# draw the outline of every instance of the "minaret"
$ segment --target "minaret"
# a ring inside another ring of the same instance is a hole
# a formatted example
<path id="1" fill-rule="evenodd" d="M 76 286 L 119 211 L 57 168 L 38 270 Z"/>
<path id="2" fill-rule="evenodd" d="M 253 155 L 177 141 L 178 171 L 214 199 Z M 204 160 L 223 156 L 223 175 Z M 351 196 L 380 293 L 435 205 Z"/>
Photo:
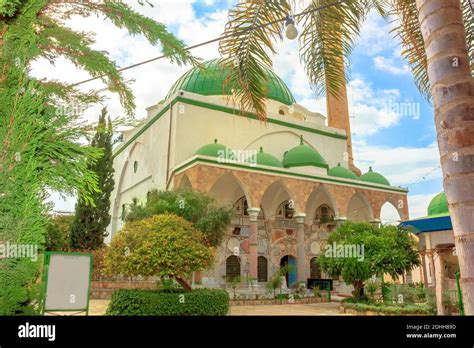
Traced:
<path id="1" fill-rule="evenodd" d="M 327 80 L 326 83 L 326 96 L 328 119 L 328 126 L 340 129 L 345 131 L 347 136 L 347 156 L 349 169 L 354 172 L 357 176 L 361 176 L 361 171 L 354 165 L 354 161 L 352 147 L 350 124 L 347 93 L 346 88 L 346 83 L 344 82 L 337 96 L 333 95 L 329 90 Z M 345 80 L 345 69 L 344 64 L 342 61 L 340 72 L 341 80 Z"/>

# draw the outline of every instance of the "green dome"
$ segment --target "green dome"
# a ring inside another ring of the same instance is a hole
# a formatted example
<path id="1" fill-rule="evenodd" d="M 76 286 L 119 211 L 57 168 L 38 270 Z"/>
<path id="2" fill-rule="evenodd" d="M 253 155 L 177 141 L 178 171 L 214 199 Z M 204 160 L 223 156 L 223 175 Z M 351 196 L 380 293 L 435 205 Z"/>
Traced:
<path id="1" fill-rule="evenodd" d="M 180 77 L 174 84 L 168 93 L 166 99 L 176 92 L 180 90 L 208 96 L 211 95 L 230 95 L 230 90 L 223 91 L 223 85 L 229 71 L 225 69 L 219 64 L 219 59 L 213 59 L 202 64 L 204 68 L 195 67 L 190 70 Z M 288 105 L 295 103 L 295 99 L 286 85 L 273 71 L 265 67 L 268 78 L 268 98 L 282 103 Z"/>
<path id="2" fill-rule="evenodd" d="M 359 177 L 360 180 L 373 183 L 385 185 L 390 186 L 390 184 L 388 180 L 382 175 L 372 170 L 372 167 L 369 167 L 369 171 Z"/>
<path id="3" fill-rule="evenodd" d="M 195 155 L 198 155 L 214 157 L 223 157 L 227 159 L 235 159 L 235 155 L 233 151 L 229 149 L 224 145 L 217 142 L 216 138 L 213 143 L 202 146 L 201 148 L 196 151 Z"/>
<path id="4" fill-rule="evenodd" d="M 428 216 L 430 216 L 442 214 L 449 214 L 448 204 L 446 196 L 444 192 L 440 192 L 442 193 L 437 194 L 431 201 L 428 207 Z"/>
<path id="5" fill-rule="evenodd" d="M 329 168 L 328 175 L 331 176 L 339 177 L 343 178 L 357 180 L 358 178 L 352 171 L 347 168 L 343 167 L 342 167 L 340 163 L 337 164 L 339 165 L 330 169 Z"/>
<path id="6" fill-rule="evenodd" d="M 262 147 L 260 147 L 260 151 L 258 152 L 256 156 L 256 161 L 255 159 L 255 155 L 246 160 L 250 163 L 254 164 L 255 163 L 259 165 L 263 165 L 277 167 L 283 167 L 282 163 L 274 156 L 268 153 L 264 152 Z"/>
<path id="7" fill-rule="evenodd" d="M 301 136 L 301 143 L 297 146 L 285 153 L 282 163 L 285 168 L 304 166 L 315 166 L 324 168 L 328 169 L 328 164 L 324 159 L 317 151 L 310 147 L 304 144 L 303 140 L 303 136 Z"/>

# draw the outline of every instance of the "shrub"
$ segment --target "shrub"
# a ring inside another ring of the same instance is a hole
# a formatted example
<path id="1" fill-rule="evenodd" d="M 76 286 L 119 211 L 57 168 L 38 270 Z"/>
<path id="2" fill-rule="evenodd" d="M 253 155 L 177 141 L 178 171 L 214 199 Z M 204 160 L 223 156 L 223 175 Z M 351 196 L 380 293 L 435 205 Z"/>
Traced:
<path id="1" fill-rule="evenodd" d="M 38 264 L 28 260 L 10 259 L 2 259 L 0 263 L 0 315 L 36 315 L 38 310 L 36 300 L 38 297 L 38 286 L 32 282 L 38 277 Z"/>
<path id="2" fill-rule="evenodd" d="M 128 316 L 223 316 L 228 314 L 229 308 L 229 298 L 226 291 L 218 289 L 196 289 L 191 292 L 171 293 L 159 290 L 151 290 L 121 289 L 114 292 L 106 314 L 113 316 L 121 315 Z"/>
<path id="3" fill-rule="evenodd" d="M 121 232 L 114 236 L 111 244 L 106 253 L 104 262 L 108 274 L 115 273 L 120 273 L 126 276 L 154 276 L 174 278 L 184 288 L 190 292 L 191 288 L 187 281 L 188 276 L 193 272 L 202 271 L 210 267 L 214 260 L 214 249 L 208 245 L 202 233 L 195 229 L 191 223 L 180 217 L 171 214 L 155 215 L 147 219 L 127 222 Z"/>

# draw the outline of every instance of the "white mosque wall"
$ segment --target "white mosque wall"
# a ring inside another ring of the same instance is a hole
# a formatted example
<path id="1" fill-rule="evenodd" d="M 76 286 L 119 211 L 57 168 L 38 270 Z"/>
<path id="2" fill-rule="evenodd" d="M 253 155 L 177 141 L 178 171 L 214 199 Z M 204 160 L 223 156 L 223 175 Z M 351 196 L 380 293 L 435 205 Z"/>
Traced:
<path id="1" fill-rule="evenodd" d="M 197 149 L 204 145 L 212 143 L 216 137 L 219 143 L 223 144 L 235 151 L 256 150 L 263 146 L 265 152 L 270 153 L 282 161 L 284 153 L 300 143 L 299 135 L 303 135 L 306 144 L 316 149 L 328 163 L 331 168 L 340 162 L 344 165 L 346 149 L 346 143 L 344 139 L 340 139 L 282 125 L 241 117 L 215 110 L 193 105 L 176 103 L 176 123 L 175 154 L 173 165 L 181 163 L 193 156 Z M 344 135 L 344 132 L 319 124 L 295 119 L 289 116 L 278 115 L 269 113 L 268 117 L 296 125 Z M 211 98 L 189 93 L 184 93 L 185 97 L 208 103 Z M 228 106 L 218 98 L 212 97 L 214 103 L 221 106 Z M 283 105 L 273 101 L 269 101 L 268 106 Z M 323 169 L 321 174 L 325 175 L 327 171 Z"/>

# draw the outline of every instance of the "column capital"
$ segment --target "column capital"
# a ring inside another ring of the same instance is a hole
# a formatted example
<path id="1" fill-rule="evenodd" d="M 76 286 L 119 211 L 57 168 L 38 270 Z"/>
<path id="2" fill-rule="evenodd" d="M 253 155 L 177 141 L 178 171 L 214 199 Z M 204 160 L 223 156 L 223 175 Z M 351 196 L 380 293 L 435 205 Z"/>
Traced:
<path id="1" fill-rule="evenodd" d="M 253 208 L 248 208 L 247 211 L 249 215 L 250 219 L 250 221 L 257 221 L 258 217 L 259 214 L 261 209 L 260 208 L 252 207 Z"/>
<path id="2" fill-rule="evenodd" d="M 379 219 L 373 219 L 368 222 L 371 224 L 377 226 L 381 224 L 381 220 Z"/>
<path id="3" fill-rule="evenodd" d="M 304 213 L 298 213 L 294 215 L 294 219 L 296 220 L 297 224 L 303 224 L 306 218 L 306 214 Z"/>

